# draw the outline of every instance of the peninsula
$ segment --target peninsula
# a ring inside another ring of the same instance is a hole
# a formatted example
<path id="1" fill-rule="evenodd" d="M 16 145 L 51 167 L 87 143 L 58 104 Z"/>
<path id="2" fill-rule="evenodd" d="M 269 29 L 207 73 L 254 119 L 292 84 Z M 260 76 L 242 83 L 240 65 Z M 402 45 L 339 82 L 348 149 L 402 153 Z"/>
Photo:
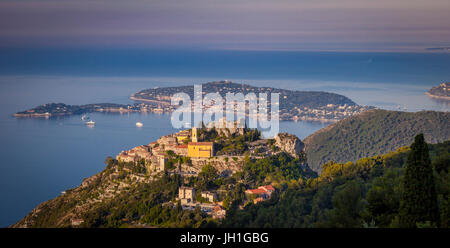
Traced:
<path id="1" fill-rule="evenodd" d="M 425 93 L 427 95 L 432 98 L 440 99 L 445 100 L 450 100 L 450 82 L 446 82 L 444 83 L 443 83 L 438 86 L 433 87 Z"/>
<path id="2" fill-rule="evenodd" d="M 79 115 L 95 112 L 123 113 L 132 112 L 141 112 L 150 111 L 153 109 L 146 104 L 142 104 L 137 103 L 133 104 L 125 104 L 103 103 L 94 104 L 78 105 L 69 105 L 62 103 L 47 103 L 28 110 L 15 113 L 14 116 L 17 117 L 45 117 L 56 116 Z"/>
<path id="3" fill-rule="evenodd" d="M 219 93 L 223 98 L 228 93 L 241 93 L 245 95 L 249 93 L 253 93 L 257 94 L 264 93 L 280 93 L 279 116 L 281 120 L 290 121 L 288 120 L 299 121 L 297 120 L 309 121 L 336 122 L 374 108 L 369 106 L 362 106 L 358 105 L 347 97 L 334 93 L 311 91 L 296 91 L 266 87 L 256 87 L 245 84 L 239 84 L 228 81 L 219 81 L 215 82 L 210 82 L 202 85 L 203 94 L 212 93 Z M 44 117 L 81 114 L 96 112 L 116 112 L 120 113 L 131 112 L 140 112 L 171 113 L 177 108 L 171 104 L 171 97 L 177 93 L 183 92 L 189 95 L 193 100 L 194 90 L 194 86 L 179 86 L 177 87 L 169 87 L 149 89 L 143 90 L 131 95 L 130 99 L 137 102 L 133 104 L 124 104 L 104 103 L 80 105 L 68 105 L 61 103 L 52 103 L 46 104 L 24 111 L 19 112 L 13 115 L 19 117 Z M 203 106 L 204 110 L 209 106 Z M 270 106 L 270 99 L 267 104 Z"/>

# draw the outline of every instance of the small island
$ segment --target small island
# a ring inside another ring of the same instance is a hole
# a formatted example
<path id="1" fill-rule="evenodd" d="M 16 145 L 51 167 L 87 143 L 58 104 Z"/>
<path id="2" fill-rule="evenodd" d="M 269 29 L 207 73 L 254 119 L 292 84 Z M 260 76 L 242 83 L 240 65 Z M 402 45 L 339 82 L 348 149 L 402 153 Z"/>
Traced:
<path id="1" fill-rule="evenodd" d="M 147 104 L 140 103 L 130 104 L 101 103 L 94 104 L 76 105 L 69 105 L 62 103 L 47 103 L 28 110 L 15 113 L 14 116 L 17 117 L 46 117 L 57 116 L 80 115 L 94 112 L 117 113 L 142 112 L 155 110 L 156 109 Z"/>
<path id="2" fill-rule="evenodd" d="M 438 86 L 433 87 L 425 93 L 427 95 L 432 98 L 434 98 L 444 100 L 450 100 L 450 82 L 446 82 L 444 83 L 443 83 Z"/>

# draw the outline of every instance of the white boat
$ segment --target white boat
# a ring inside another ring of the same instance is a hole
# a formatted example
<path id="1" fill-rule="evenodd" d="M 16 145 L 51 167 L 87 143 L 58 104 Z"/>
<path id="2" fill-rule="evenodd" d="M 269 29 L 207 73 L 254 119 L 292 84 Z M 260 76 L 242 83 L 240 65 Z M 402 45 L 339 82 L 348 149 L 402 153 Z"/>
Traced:
<path id="1" fill-rule="evenodd" d="M 90 118 L 86 115 L 82 115 L 81 119 L 84 121 L 88 120 Z"/>
<path id="2" fill-rule="evenodd" d="M 138 127 L 142 127 L 143 125 L 144 124 L 140 122 L 136 122 L 136 126 Z"/>
<path id="3" fill-rule="evenodd" d="M 95 122 L 91 120 L 87 122 L 85 122 L 85 125 L 92 126 L 96 125 L 95 124 Z"/>

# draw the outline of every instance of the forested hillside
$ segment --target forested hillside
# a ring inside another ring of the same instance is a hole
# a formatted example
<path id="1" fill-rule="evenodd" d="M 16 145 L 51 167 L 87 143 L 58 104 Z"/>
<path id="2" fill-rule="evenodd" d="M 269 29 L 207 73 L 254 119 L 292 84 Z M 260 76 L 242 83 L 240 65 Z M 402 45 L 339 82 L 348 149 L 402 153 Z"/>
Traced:
<path id="1" fill-rule="evenodd" d="M 404 176 L 405 166 L 410 150 L 407 146 L 384 155 L 361 159 L 354 163 L 350 162 L 344 164 L 331 162 L 323 166 L 322 174 L 318 177 L 304 181 L 300 180 L 285 184 L 280 188 L 278 196 L 274 197 L 269 201 L 256 204 L 248 204 L 244 210 L 230 210 L 227 217 L 222 224 L 225 227 L 352 227 L 402 227 L 400 220 L 400 208 L 404 193 Z M 449 171 L 450 161 L 450 140 L 443 143 L 429 146 L 433 170 L 431 175 L 435 180 L 438 210 L 434 213 L 438 216 L 440 222 L 439 226 L 449 228 L 450 206 L 450 175 Z M 431 227 L 430 223 L 417 223 L 417 227 Z M 422 205 L 417 203 L 410 205 Z"/>
<path id="2" fill-rule="evenodd" d="M 360 158 L 374 156 L 378 154 L 384 154 L 395 150 L 400 147 L 410 145 L 416 134 L 423 133 L 428 143 L 436 143 L 445 141 L 450 139 L 450 113 L 446 112 L 424 111 L 415 113 L 383 110 L 369 110 L 359 115 L 348 118 L 318 131 L 308 137 L 304 140 L 308 163 L 312 169 L 319 172 L 322 170 L 321 165 L 331 161 L 338 162 L 356 161 Z"/>

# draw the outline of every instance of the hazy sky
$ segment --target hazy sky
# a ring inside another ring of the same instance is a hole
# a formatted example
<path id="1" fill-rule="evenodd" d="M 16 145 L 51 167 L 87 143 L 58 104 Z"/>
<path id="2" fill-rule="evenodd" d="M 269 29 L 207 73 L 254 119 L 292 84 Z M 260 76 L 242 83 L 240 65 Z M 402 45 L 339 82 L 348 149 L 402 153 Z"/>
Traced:
<path id="1" fill-rule="evenodd" d="M 134 47 L 157 48 L 165 47 L 186 48 L 272 50 L 370 50 L 385 51 L 422 50 L 427 47 L 450 46 L 450 0 L 444 0 L 260 0 L 107 0 L 0 0 L 0 47 L 46 47 L 50 46 L 73 47 Z"/>

